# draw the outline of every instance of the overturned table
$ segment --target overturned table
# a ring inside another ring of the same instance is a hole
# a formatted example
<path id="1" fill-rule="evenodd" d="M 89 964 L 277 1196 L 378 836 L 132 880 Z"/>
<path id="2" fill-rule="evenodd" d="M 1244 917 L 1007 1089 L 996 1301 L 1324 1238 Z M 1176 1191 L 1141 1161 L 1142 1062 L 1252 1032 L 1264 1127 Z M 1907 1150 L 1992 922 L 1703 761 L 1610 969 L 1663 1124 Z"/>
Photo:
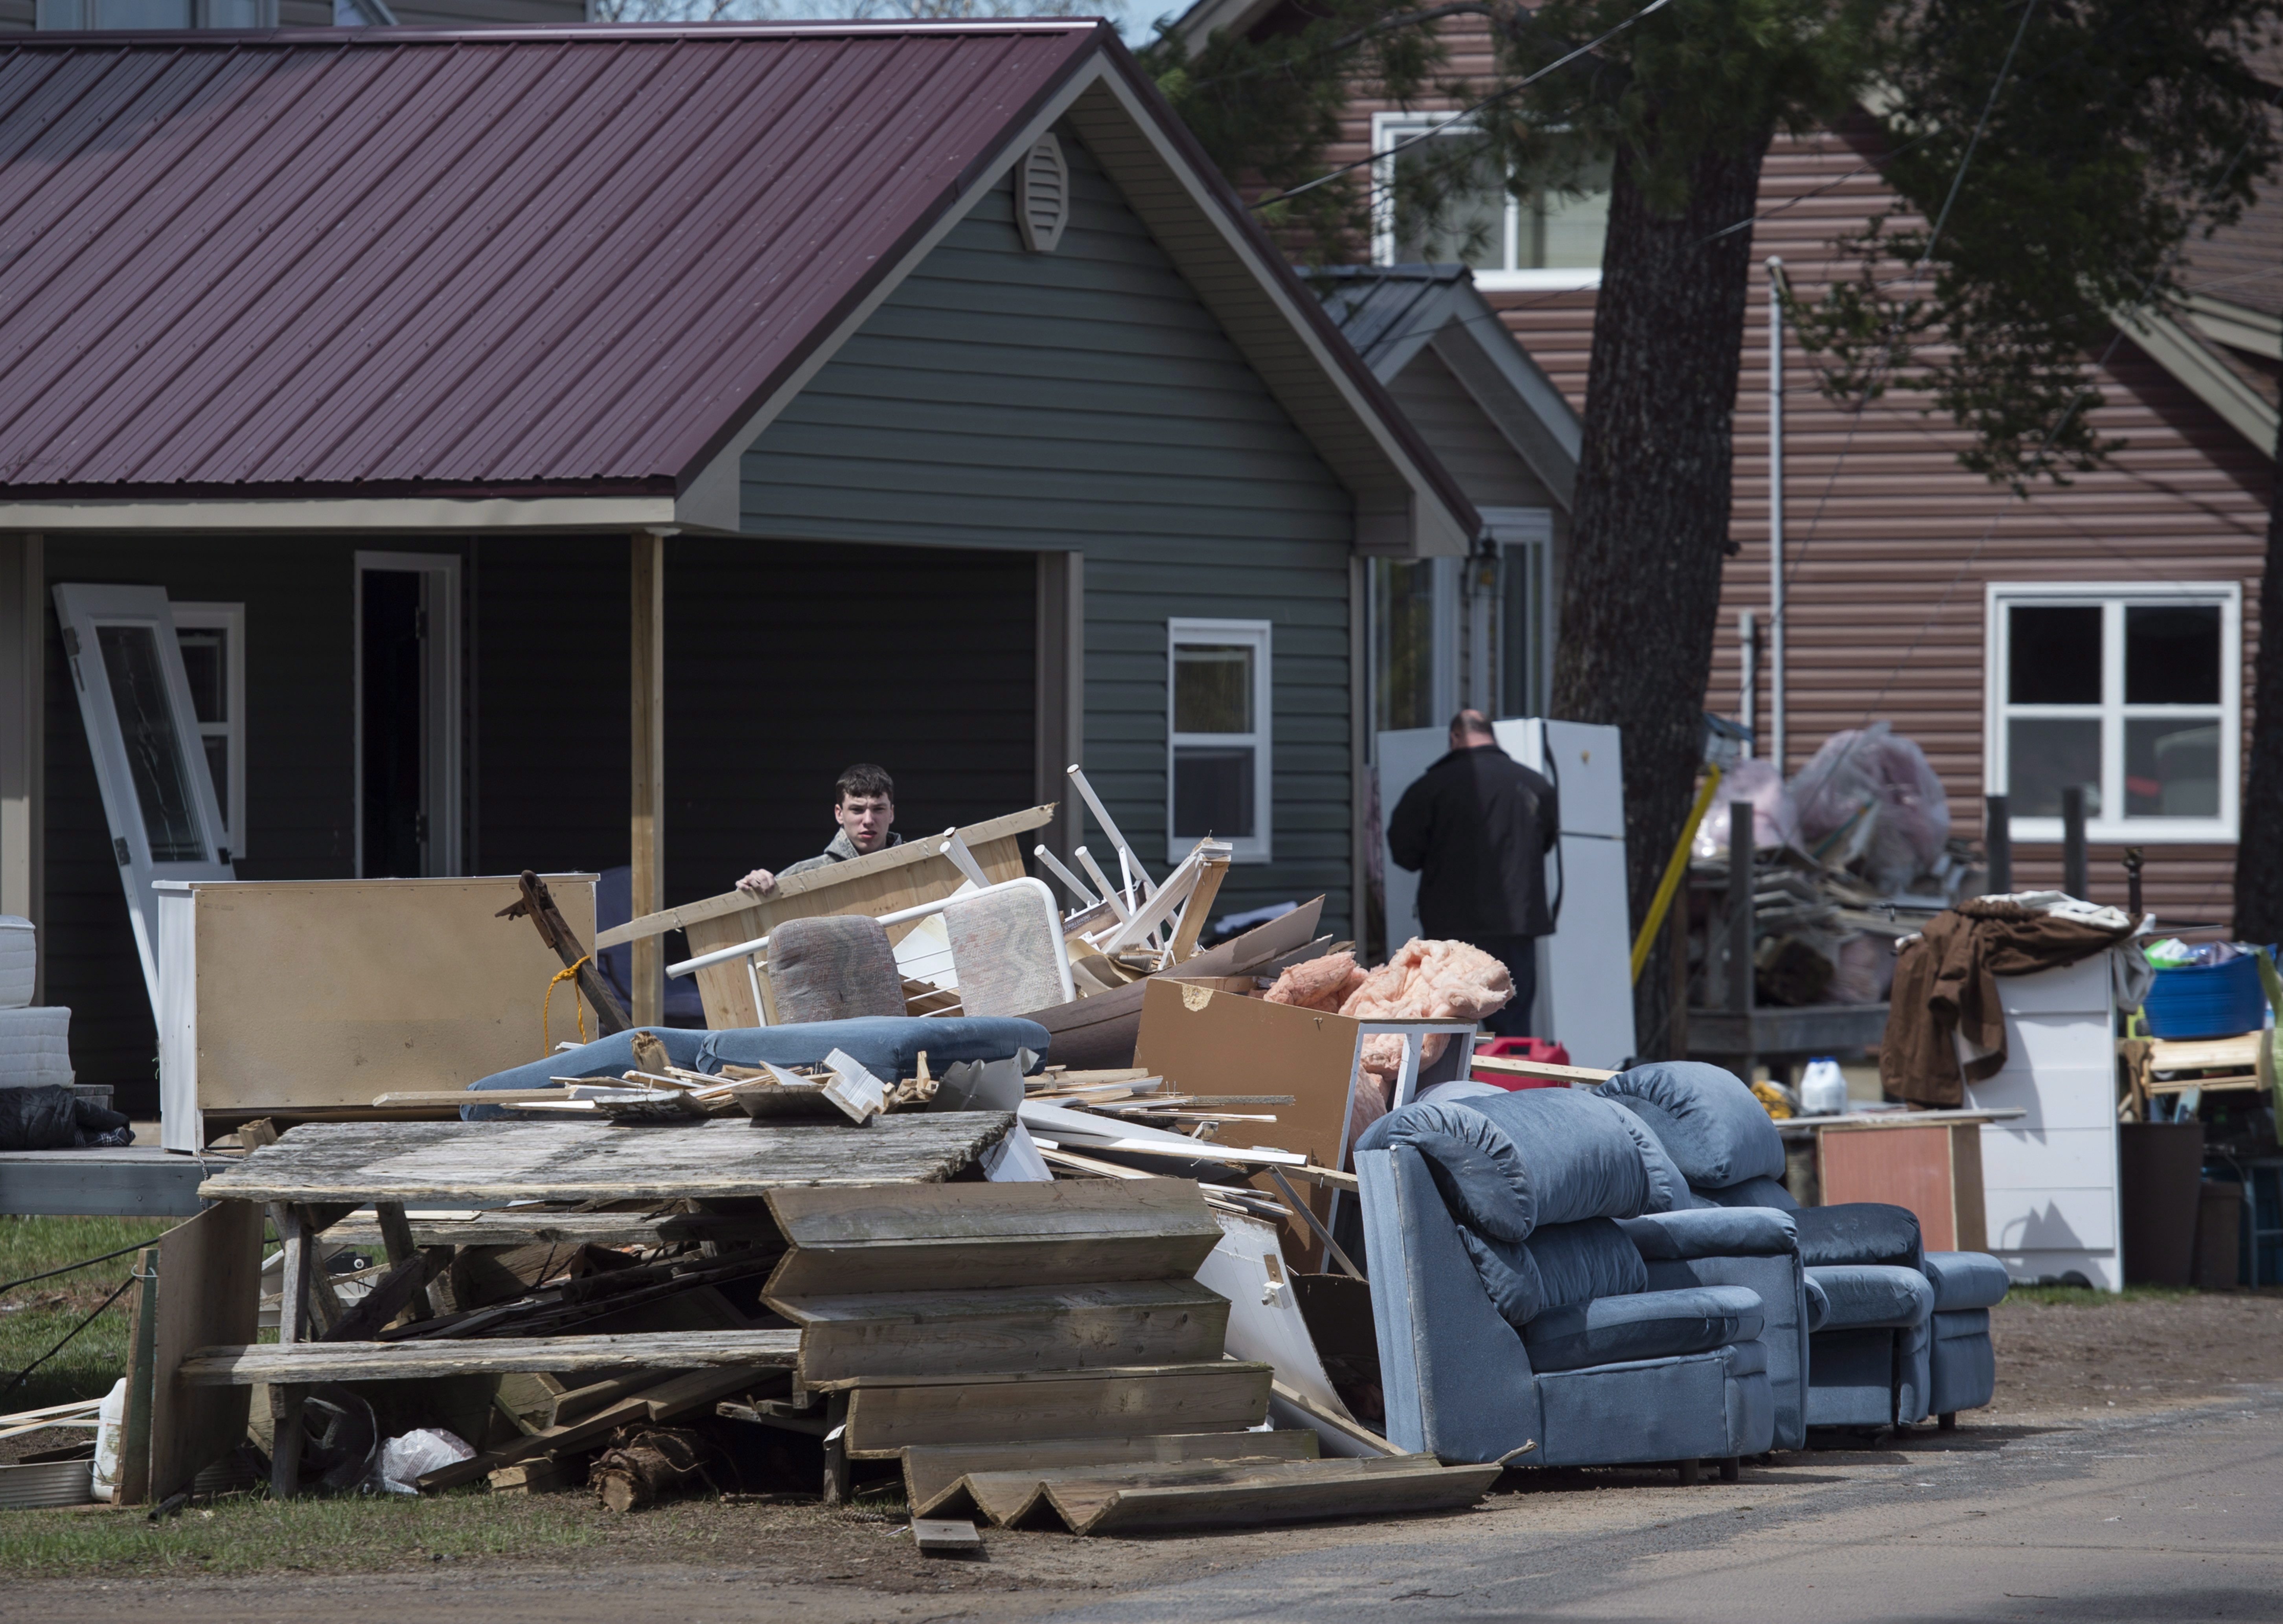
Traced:
<path id="1" fill-rule="evenodd" d="M 666 1126 L 512 1123 L 314 1123 L 298 1127 L 199 1187 L 208 1201 L 267 1203 L 283 1244 L 278 1343 L 198 1348 L 174 1374 L 186 1387 L 269 1387 L 279 1437 L 296 1436 L 308 1384 L 486 1371 L 721 1371 L 725 1375 L 793 1364 L 799 1335 L 790 1328 L 627 1334 L 370 1340 L 400 1308 L 421 1313 L 425 1282 L 448 1262 L 435 1247 L 542 1239 L 592 1224 L 618 1235 L 751 1247 L 775 1238 L 760 1204 L 767 1192 L 786 1187 L 940 1182 L 965 1171 L 1011 1130 L 1012 1114 L 978 1112 L 884 1115 L 866 1126 L 774 1124 L 740 1117 Z M 323 1291 L 317 1236 L 367 1206 L 388 1257 L 389 1273 L 320 1340 L 311 1337 L 311 1292 Z M 456 1234 L 451 1223 L 416 1222 L 406 1210 L 410 1203 L 479 1208 L 482 1221 Z M 288 1496 L 299 1489 L 299 1449 L 273 1449 L 273 1489 Z M 564 1211 L 604 1202 L 621 1204 L 617 1213 Z"/>

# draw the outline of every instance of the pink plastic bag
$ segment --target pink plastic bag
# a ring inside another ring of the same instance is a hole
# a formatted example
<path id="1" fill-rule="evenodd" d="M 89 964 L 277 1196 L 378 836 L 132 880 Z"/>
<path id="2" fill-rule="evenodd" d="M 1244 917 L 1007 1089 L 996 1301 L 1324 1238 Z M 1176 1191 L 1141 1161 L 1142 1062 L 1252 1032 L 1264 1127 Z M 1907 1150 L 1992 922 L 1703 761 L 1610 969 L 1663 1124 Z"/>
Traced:
<path id="1" fill-rule="evenodd" d="M 1896 735 L 1883 719 L 1866 728 L 1833 734 L 1792 781 L 1801 835 L 1811 854 L 1835 866 L 1856 867 L 1884 893 L 1900 893 L 1939 860 L 1950 835 L 1951 820 L 1944 789 L 1918 744 Z"/>

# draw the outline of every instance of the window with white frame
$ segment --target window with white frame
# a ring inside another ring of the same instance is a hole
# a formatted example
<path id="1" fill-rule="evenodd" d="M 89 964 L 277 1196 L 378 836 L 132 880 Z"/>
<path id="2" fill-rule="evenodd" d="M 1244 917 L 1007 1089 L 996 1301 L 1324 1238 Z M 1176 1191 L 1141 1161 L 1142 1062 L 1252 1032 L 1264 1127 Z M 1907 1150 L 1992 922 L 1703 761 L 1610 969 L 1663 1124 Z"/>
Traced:
<path id="1" fill-rule="evenodd" d="M 1232 844 L 1234 861 L 1271 860 L 1272 796 L 1272 626 L 1267 621 L 1175 619 L 1168 621 L 1168 861 L 1177 861 L 1206 835 Z"/>
<path id="2" fill-rule="evenodd" d="M 175 602 L 170 605 L 204 750 L 224 826 L 222 843 L 235 859 L 246 851 L 245 776 L 245 606 L 241 603 Z"/>
<path id="3" fill-rule="evenodd" d="M 1477 284 L 1491 291 L 1598 287 L 1607 221 L 1611 166 L 1605 158 L 1557 174 L 1552 168 L 1511 185 L 1490 155 L 1474 152 L 1477 133 L 1464 121 L 1441 129 L 1449 114 L 1382 113 L 1374 115 L 1375 261 L 1380 264 L 1464 263 L 1475 270 Z"/>
<path id="4" fill-rule="evenodd" d="M 1988 717 L 1985 774 L 1992 793 L 2007 794 L 2013 837 L 2018 841 L 2057 841 L 2061 837 L 2061 797 L 2068 787 L 2084 787 L 2090 838 L 2140 842 L 2232 841 L 2237 833 L 2240 710 L 2240 589 L 2235 583 L 1991 585 L 1988 590 Z"/>

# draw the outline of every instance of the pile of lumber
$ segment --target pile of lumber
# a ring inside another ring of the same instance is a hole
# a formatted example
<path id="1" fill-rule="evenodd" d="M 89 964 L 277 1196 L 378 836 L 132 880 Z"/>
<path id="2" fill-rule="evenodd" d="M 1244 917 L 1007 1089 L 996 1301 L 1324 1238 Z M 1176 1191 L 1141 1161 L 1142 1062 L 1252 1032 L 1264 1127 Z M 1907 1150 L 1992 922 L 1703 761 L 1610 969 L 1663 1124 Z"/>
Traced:
<path id="1" fill-rule="evenodd" d="M 788 1248 L 762 1293 L 766 1304 L 800 1329 L 791 1400 L 769 1406 L 724 1406 L 721 1414 L 822 1432 L 829 1498 L 846 1493 L 853 1462 L 900 1460 L 914 1516 L 931 1522 L 978 1515 L 1004 1527 L 1056 1519 L 1080 1535 L 1243 1524 L 1464 1507 L 1496 1479 L 1497 1467 L 1445 1468 L 1430 1457 L 1324 1461 L 1313 1432 L 1265 1432 L 1274 1367 L 1223 1356 L 1230 1304 L 1194 1278 L 1222 1235 L 1196 1185 L 1183 1179 L 949 1185 L 880 1191 L 845 1188 L 776 1189 L 767 1200 Z"/>

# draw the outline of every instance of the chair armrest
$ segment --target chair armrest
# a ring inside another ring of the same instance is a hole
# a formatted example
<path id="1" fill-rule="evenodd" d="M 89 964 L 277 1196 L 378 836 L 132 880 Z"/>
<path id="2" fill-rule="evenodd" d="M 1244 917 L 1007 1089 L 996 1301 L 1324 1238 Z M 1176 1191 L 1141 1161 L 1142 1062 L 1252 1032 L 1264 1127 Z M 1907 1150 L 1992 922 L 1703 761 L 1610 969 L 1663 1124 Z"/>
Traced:
<path id="1" fill-rule="evenodd" d="M 1799 1247 L 1792 1214 L 1772 1208 L 1707 1208 L 1656 1214 L 1619 1222 L 1646 1262 L 1682 1261 L 1724 1256 L 1764 1256 L 1796 1254 Z"/>
<path id="2" fill-rule="evenodd" d="M 2003 1264 L 1989 1255 L 1976 1252 L 1926 1252 L 1922 1267 L 1935 1292 L 1935 1312 L 1946 1312 L 1991 1308 L 2004 1301 L 2012 1283 Z"/>

